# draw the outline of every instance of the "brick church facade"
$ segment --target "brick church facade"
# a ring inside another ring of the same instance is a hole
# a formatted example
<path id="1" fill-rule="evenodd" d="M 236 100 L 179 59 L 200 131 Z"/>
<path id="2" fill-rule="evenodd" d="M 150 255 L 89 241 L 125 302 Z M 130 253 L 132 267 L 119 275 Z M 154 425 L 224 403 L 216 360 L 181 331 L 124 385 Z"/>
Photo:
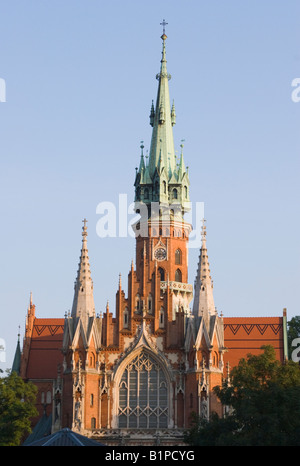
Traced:
<path id="1" fill-rule="evenodd" d="M 72 311 L 63 318 L 38 318 L 31 298 L 28 310 L 19 372 L 22 377 L 35 383 L 38 388 L 37 407 L 41 416 L 34 421 L 37 427 L 46 416 L 52 431 L 67 427 L 109 445 L 178 445 L 183 443 L 183 431 L 190 425 L 192 412 L 208 419 L 211 412 L 224 413 L 212 390 L 214 386 L 220 385 L 240 359 L 250 353 L 257 354 L 264 343 L 274 345 L 278 359 L 283 361 L 286 356 L 286 312 L 280 317 L 229 318 L 219 315 L 214 304 L 213 289 L 208 260 L 206 226 L 203 220 L 202 239 L 197 274 L 193 285 L 188 283 L 188 242 L 192 226 L 183 219 L 190 206 L 188 170 L 185 165 L 182 145 L 179 160 L 175 154 L 172 129 L 176 121 L 175 106 L 170 104 L 168 75 L 166 63 L 166 36 L 162 34 L 162 54 L 156 103 L 151 103 L 150 122 L 153 129 L 149 157 L 145 158 L 141 147 L 140 164 L 135 177 L 135 209 L 141 218 L 134 226 L 136 237 L 136 259 L 129 269 L 126 295 L 120 275 L 114 313 L 107 307 L 103 314 L 96 316 L 87 242 L 87 225 L 85 219 L 82 231 L 82 246 L 74 293 Z"/>

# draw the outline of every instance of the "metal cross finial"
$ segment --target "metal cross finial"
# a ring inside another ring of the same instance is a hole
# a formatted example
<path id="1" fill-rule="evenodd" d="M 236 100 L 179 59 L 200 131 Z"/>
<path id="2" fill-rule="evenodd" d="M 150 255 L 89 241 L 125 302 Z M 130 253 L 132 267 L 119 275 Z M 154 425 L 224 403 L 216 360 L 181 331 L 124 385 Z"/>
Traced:
<path id="1" fill-rule="evenodd" d="M 85 217 L 84 220 L 81 221 L 84 223 L 82 236 L 87 236 L 87 225 L 86 227 L 87 220 Z"/>
<path id="2" fill-rule="evenodd" d="M 165 21 L 165 20 L 164 18 L 162 23 L 159 24 L 163 26 L 163 36 L 165 33 L 165 26 L 169 24 Z"/>
<path id="3" fill-rule="evenodd" d="M 202 234 L 202 240 L 205 240 L 206 234 L 206 228 L 205 223 L 206 221 L 203 217 L 202 222 L 202 231 L 201 236 Z"/>

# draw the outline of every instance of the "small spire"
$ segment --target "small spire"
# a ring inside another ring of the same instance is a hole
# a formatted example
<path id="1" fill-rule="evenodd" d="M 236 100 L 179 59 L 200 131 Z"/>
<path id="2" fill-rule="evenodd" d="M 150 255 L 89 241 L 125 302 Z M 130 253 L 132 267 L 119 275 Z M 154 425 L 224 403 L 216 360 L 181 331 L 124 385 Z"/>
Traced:
<path id="1" fill-rule="evenodd" d="M 179 182 L 181 182 L 186 171 L 183 154 L 184 140 L 183 138 L 181 141 L 181 146 L 180 144 L 181 150 L 180 159 L 178 173 L 178 178 Z"/>
<path id="2" fill-rule="evenodd" d="M 88 234 L 87 229 L 87 220 L 85 217 L 83 221 L 82 234 L 82 245 L 81 252 L 75 285 L 74 296 L 73 300 L 72 313 L 71 312 L 72 317 L 81 317 L 85 322 L 86 324 L 88 317 L 95 316 L 95 309 L 93 293 L 93 282 L 91 277 L 91 273 L 87 245 L 87 238 Z"/>
<path id="3" fill-rule="evenodd" d="M 202 243 L 200 251 L 198 267 L 197 273 L 195 281 L 195 288 L 193 308 L 193 312 L 194 316 L 199 316 L 203 315 L 206 324 L 207 330 L 209 327 L 209 315 L 217 315 L 217 313 L 214 302 L 213 291 L 213 285 L 210 273 L 210 269 L 207 252 L 206 241 L 206 228 L 205 223 L 206 221 L 203 217 L 202 226 L 202 230 L 201 234 L 202 238 Z"/>
<path id="4" fill-rule="evenodd" d="M 139 173 L 142 174 L 142 172 L 145 168 L 144 157 L 143 153 L 144 145 L 144 141 L 141 141 L 141 146 L 140 144 L 141 152 L 141 157 L 139 169 Z"/>
<path id="5" fill-rule="evenodd" d="M 171 123 L 173 127 L 176 123 L 176 118 L 175 107 L 174 100 L 173 100 L 171 112 Z"/>
<path id="6" fill-rule="evenodd" d="M 21 358 L 20 338 L 20 325 L 17 327 L 19 328 L 17 344 L 13 362 L 12 367 L 12 372 L 17 372 L 15 373 L 20 374 Z"/>
<path id="7" fill-rule="evenodd" d="M 150 124 L 153 128 L 154 122 L 155 113 L 154 108 L 154 103 L 152 99 L 152 102 L 150 114 Z"/>

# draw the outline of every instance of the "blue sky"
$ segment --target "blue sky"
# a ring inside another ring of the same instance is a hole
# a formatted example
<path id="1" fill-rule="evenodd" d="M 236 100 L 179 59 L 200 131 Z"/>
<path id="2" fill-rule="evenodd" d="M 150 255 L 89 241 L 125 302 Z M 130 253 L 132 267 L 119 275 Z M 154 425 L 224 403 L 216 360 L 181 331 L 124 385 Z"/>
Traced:
<path id="1" fill-rule="evenodd" d="M 0 58 L 0 77 L 6 82 L 6 102 L 0 102 L 0 196 L 2 260 L 0 270 L 1 296 L 0 337 L 6 341 L 6 363 L 0 363 L 1 368 L 11 367 L 19 326 L 23 339 L 26 313 L 31 290 L 38 317 L 62 317 L 72 307 L 73 291 L 81 245 L 82 218 L 88 218 L 88 247 L 95 292 L 96 312 L 104 311 L 107 299 L 113 312 L 119 273 L 123 276 L 123 288 L 127 296 L 127 275 L 135 255 L 135 242 L 131 237 L 99 239 L 96 232 L 98 204 L 106 200 L 118 205 L 119 193 L 128 194 L 128 203 L 132 202 L 135 170 L 140 158 L 140 140 L 144 141 L 145 151 L 150 148 L 151 129 L 149 119 L 151 100 L 156 98 L 157 82 L 154 75 L 159 71 L 161 54 L 161 20 L 166 19 L 168 71 L 171 75 L 170 94 L 176 105 L 177 123 L 174 129 L 175 146 L 179 153 L 181 139 L 185 139 L 184 156 L 189 169 L 191 185 L 190 193 L 192 202 L 203 202 L 207 226 L 207 243 L 216 307 L 226 316 L 280 316 L 284 307 L 288 308 L 288 319 L 299 314 L 299 247 L 300 103 L 293 102 L 291 82 L 300 75 L 300 4 L 298 0 L 276 1 L 272 0 L 182 1 L 66 0 L 37 1 L 1 1 Z M 189 266 L 189 282 L 194 283 L 199 251 L 190 249 Z"/>

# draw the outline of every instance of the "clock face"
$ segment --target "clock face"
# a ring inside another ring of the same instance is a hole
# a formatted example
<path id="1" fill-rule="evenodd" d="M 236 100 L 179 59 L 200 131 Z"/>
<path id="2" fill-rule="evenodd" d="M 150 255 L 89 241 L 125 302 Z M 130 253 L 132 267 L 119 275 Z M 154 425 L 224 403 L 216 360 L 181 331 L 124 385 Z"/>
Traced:
<path id="1" fill-rule="evenodd" d="M 154 255 L 155 259 L 159 260 L 160 261 L 165 260 L 167 256 L 166 250 L 163 248 L 159 248 L 155 250 Z"/>

